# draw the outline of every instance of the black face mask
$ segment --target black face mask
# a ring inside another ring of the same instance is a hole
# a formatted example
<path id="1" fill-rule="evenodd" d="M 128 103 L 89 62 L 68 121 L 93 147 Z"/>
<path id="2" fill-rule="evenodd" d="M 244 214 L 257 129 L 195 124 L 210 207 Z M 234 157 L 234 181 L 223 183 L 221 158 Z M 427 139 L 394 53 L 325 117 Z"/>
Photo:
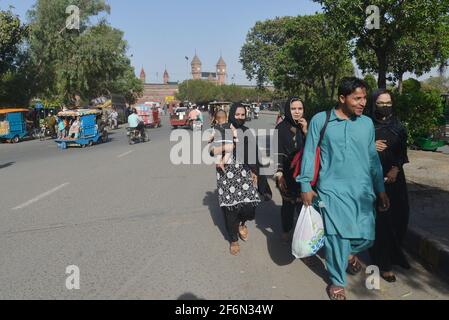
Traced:
<path id="1" fill-rule="evenodd" d="M 235 121 L 238 125 L 238 127 L 240 127 L 244 125 L 245 124 L 245 120 L 239 119 L 235 119 Z"/>
<path id="2" fill-rule="evenodd" d="M 375 113 L 376 117 L 380 119 L 391 116 L 393 112 L 393 108 L 391 107 L 380 107 L 382 108 L 376 107 Z"/>

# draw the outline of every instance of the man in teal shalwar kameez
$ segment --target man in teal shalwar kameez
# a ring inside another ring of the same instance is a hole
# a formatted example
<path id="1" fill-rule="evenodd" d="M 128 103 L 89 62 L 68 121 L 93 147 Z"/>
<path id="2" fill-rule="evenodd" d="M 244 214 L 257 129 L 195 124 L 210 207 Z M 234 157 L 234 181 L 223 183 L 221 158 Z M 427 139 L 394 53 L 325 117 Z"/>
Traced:
<path id="1" fill-rule="evenodd" d="M 331 111 L 330 116 L 321 145 L 321 168 L 319 172 L 319 178 L 316 188 L 317 194 L 312 190 L 311 185 L 314 176 L 315 158 L 316 149 L 320 138 L 320 133 L 326 122 L 326 112 L 319 113 L 313 117 L 310 124 L 302 161 L 301 175 L 297 179 L 301 187 L 303 204 L 307 205 L 318 204 L 312 199 L 317 195 L 322 206 L 321 210 L 325 228 L 325 253 L 326 263 L 332 284 L 328 290 L 331 299 L 340 300 L 345 299 L 346 271 L 354 274 L 361 271 L 361 265 L 355 255 L 371 247 L 375 236 L 375 216 L 376 194 L 379 199 L 381 209 L 386 210 L 389 206 L 389 201 L 384 189 L 384 185 L 382 168 L 375 145 L 375 131 L 371 118 L 362 115 L 366 104 L 366 86 L 364 82 L 356 78 L 344 78 L 339 87 L 339 106 Z"/>

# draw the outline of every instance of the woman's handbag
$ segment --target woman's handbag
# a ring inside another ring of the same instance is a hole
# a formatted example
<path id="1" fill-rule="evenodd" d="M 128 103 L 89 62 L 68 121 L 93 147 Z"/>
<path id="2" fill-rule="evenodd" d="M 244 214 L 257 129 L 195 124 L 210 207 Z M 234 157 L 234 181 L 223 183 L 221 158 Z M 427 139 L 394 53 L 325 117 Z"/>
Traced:
<path id="1" fill-rule="evenodd" d="M 314 177 L 312 183 L 311 181 L 311 186 L 314 187 L 316 186 L 319 176 L 320 166 L 321 144 L 325 134 L 326 129 L 330 119 L 331 111 L 326 111 L 326 120 L 322 129 L 321 129 L 319 142 L 318 142 L 315 154 Z M 295 180 L 300 174 L 301 164 L 302 163 L 303 149 L 296 154 L 291 163 L 291 169 L 293 169 L 293 176 Z"/>

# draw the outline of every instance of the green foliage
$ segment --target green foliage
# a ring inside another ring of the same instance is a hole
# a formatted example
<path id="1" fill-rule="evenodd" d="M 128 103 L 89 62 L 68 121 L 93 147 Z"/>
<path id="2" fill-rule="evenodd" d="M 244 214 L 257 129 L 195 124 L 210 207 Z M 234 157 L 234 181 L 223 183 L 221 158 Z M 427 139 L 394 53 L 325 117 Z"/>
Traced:
<path id="1" fill-rule="evenodd" d="M 127 44 L 123 37 L 123 32 L 110 26 L 104 19 L 95 25 L 91 24 L 91 18 L 99 14 L 109 12 L 110 8 L 104 0 L 85 1 L 81 0 L 38 0 L 29 14 L 30 20 L 30 33 L 29 48 L 32 61 L 35 68 L 36 80 L 34 84 L 38 93 L 37 98 L 62 100 L 66 104 L 73 103 L 74 95 L 79 94 L 84 101 L 103 95 L 113 93 L 124 95 L 132 102 L 143 92 L 143 86 L 136 78 L 126 55 Z M 68 16 L 65 11 L 66 7 L 71 4 L 77 5 L 80 9 L 80 30 L 66 30 L 65 27 Z"/>
<path id="2" fill-rule="evenodd" d="M 256 78 L 259 85 L 269 82 L 273 83 L 277 89 L 286 93 L 299 93 L 307 99 L 315 97 L 319 97 L 325 100 L 334 97 L 336 86 L 340 78 L 344 76 L 353 75 L 354 69 L 350 59 L 348 43 L 339 33 L 330 28 L 322 14 L 308 16 L 286 17 L 256 23 L 247 36 L 247 40 L 241 51 L 241 61 L 244 69 L 250 79 Z"/>
<path id="3" fill-rule="evenodd" d="M 13 14 L 10 10 L 6 11 L 0 11 L 0 75 L 12 69 L 17 66 L 17 58 L 19 54 L 21 45 L 24 40 L 27 36 L 28 30 L 26 26 L 22 24 L 18 16 Z"/>
<path id="4" fill-rule="evenodd" d="M 377 89 L 377 81 L 373 75 L 371 74 L 367 74 L 366 76 L 365 74 L 364 80 L 367 84 L 369 88 L 368 87 L 368 92 L 371 93 Z"/>
<path id="5" fill-rule="evenodd" d="M 240 60 L 248 78 L 250 80 L 256 79 L 258 87 L 262 87 L 264 85 L 273 81 L 273 74 L 275 65 L 274 61 L 278 53 L 285 42 L 287 38 L 285 24 L 294 18 L 290 17 L 283 17 L 270 20 L 256 22 L 255 26 L 250 30 L 246 38 L 246 41 L 241 50 L 240 56 Z"/>
<path id="6" fill-rule="evenodd" d="M 403 94 L 396 94 L 394 98 L 396 113 L 404 124 L 408 132 L 409 138 L 409 143 L 413 144 L 418 137 L 431 135 L 437 132 L 438 128 L 441 124 L 442 119 L 444 119 L 444 105 L 439 92 L 436 89 L 429 92 L 425 92 L 421 90 L 416 90 L 416 84 L 410 85 L 404 86 Z"/>
<path id="7" fill-rule="evenodd" d="M 441 76 L 437 76 L 439 77 L 431 77 L 423 82 L 422 84 L 423 90 L 428 91 L 433 89 L 437 90 L 441 93 L 449 93 L 449 78 Z"/>
<path id="8" fill-rule="evenodd" d="M 179 84 L 179 91 L 175 98 L 182 101 L 186 100 L 198 103 L 212 101 L 216 100 L 233 102 L 244 101 L 266 101 L 272 99 L 272 93 L 264 89 L 258 89 L 246 88 L 234 85 L 217 85 L 211 82 L 203 80 L 189 80 Z"/>
<path id="9" fill-rule="evenodd" d="M 388 71 L 392 73 L 400 81 L 405 72 L 413 72 L 419 75 L 430 70 L 431 66 L 444 65 L 449 58 L 449 25 L 448 20 L 449 0 L 409 1 L 385 0 L 314 0 L 322 5 L 328 21 L 341 33 L 345 35 L 347 40 L 354 42 L 354 54 L 361 69 L 366 72 L 375 72 L 379 74 L 378 81 L 378 86 L 385 89 Z M 369 5 L 377 5 L 380 10 L 380 29 L 368 29 L 365 24 L 368 16 L 365 11 Z"/>

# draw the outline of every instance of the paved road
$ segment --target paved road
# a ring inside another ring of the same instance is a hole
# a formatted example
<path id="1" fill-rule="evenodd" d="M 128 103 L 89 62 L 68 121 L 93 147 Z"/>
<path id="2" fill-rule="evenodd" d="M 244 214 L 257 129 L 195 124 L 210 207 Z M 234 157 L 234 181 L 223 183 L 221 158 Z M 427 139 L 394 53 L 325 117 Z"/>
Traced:
<path id="1" fill-rule="evenodd" d="M 16 145 L 2 144 L 0 150 L 0 299 L 176 299 L 187 294 L 206 299 L 326 299 L 326 278 L 322 261 L 312 269 L 291 256 L 290 247 L 280 244 L 280 197 L 276 192 L 273 200 L 258 209 L 256 221 L 249 224 L 250 240 L 242 245 L 239 257 L 230 256 L 224 236 L 224 222 L 216 201 L 214 168 L 206 165 L 172 165 L 169 156 L 172 145 L 169 140 L 171 129 L 164 118 L 164 127 L 150 131 L 152 139 L 150 143 L 128 146 L 124 130 L 114 131 L 109 143 L 84 149 L 59 150 L 52 141 L 27 141 Z M 406 274 L 400 272 L 397 284 L 381 283 L 381 290 L 369 291 L 365 288 L 363 275 L 350 279 L 349 299 L 449 299 L 449 287 L 424 270 L 414 261 L 414 270 Z M 66 290 L 66 268 L 71 264 L 80 268 L 80 290 Z M 249 124 L 259 128 L 272 127 L 275 117 L 263 114 L 260 119 Z"/>

